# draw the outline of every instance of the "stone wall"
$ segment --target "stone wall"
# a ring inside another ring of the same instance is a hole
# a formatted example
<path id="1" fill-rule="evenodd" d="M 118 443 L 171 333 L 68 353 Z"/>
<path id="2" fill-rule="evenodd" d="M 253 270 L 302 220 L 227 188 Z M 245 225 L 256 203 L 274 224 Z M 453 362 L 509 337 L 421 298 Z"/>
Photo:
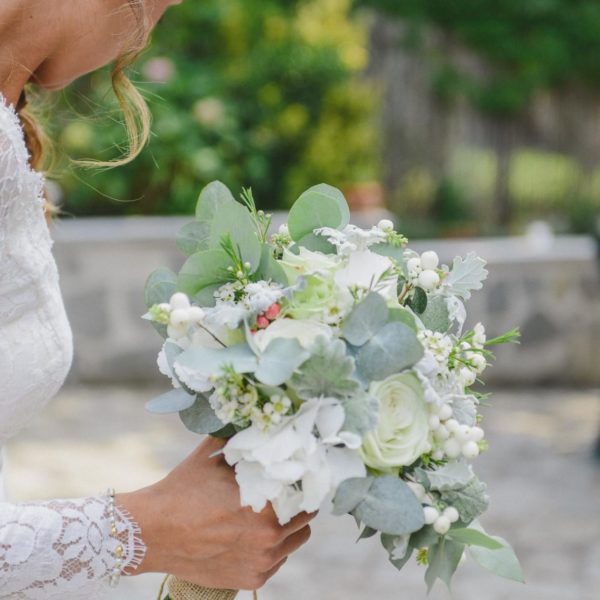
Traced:
<path id="1" fill-rule="evenodd" d="M 487 372 L 486 379 L 493 384 L 567 384 L 600 385 L 600 351 L 600 281 L 594 240 L 584 237 L 552 237 L 543 231 L 523 237 L 475 240 L 423 241 L 411 244 L 417 251 L 433 247 L 446 262 L 457 254 L 475 251 L 489 261 L 490 277 L 484 290 L 475 293 L 469 304 L 471 322 L 482 320 L 493 335 L 517 325 L 523 329 L 522 345 L 502 348 L 498 353 L 498 364 Z M 175 233 L 185 220 L 174 218 L 129 218 L 64 221 L 54 226 L 55 251 L 61 274 L 62 286 L 75 337 L 75 357 L 71 379 L 82 382 L 119 382 L 155 380 L 160 377 L 154 364 L 161 340 L 140 316 L 144 312 L 143 287 L 147 275 L 159 265 L 177 269 L 183 261 L 174 244 Z"/>

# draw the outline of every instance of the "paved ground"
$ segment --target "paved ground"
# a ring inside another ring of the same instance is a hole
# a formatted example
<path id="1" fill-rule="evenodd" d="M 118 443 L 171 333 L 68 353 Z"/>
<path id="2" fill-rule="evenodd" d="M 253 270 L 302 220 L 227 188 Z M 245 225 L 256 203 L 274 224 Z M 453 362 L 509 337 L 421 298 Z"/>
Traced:
<path id="1" fill-rule="evenodd" d="M 467 563 L 455 579 L 454 600 L 597 600 L 600 596 L 600 464 L 591 460 L 592 447 L 600 422 L 600 391 L 539 391 L 499 392 L 485 422 L 492 450 L 479 460 L 478 471 L 488 485 L 494 503 L 484 521 L 487 528 L 511 540 L 522 560 L 528 581 L 526 586 L 502 581 Z M 112 486 L 123 491 L 147 484 L 159 478 L 197 443 L 197 438 L 185 431 L 176 418 L 150 416 L 143 411 L 143 403 L 154 391 L 104 387 L 66 389 L 32 427 L 9 447 L 9 488 L 14 498 L 29 499 L 93 494 Z M 322 515 L 316 523 L 312 542 L 299 552 L 259 595 L 262 600 L 418 600 L 426 598 L 421 568 L 411 564 L 400 574 L 389 565 L 375 539 L 355 544 L 356 528 L 350 517 L 338 518 Z M 127 579 L 113 596 L 114 600 L 154 600 L 160 577 L 153 575 Z M 441 588 L 431 593 L 432 600 L 446 600 L 451 596 Z"/>

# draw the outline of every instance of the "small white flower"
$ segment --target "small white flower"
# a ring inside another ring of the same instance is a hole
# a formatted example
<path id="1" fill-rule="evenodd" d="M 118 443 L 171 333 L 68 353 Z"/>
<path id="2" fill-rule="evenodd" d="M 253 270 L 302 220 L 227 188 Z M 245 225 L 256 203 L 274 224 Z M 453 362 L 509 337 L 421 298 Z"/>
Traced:
<path id="1" fill-rule="evenodd" d="M 378 227 L 372 227 L 369 231 L 350 224 L 342 230 L 339 230 L 327 227 L 314 230 L 315 234 L 325 236 L 330 243 L 336 246 L 340 255 L 347 255 L 354 252 L 367 250 L 369 246 L 386 241 L 387 237 L 387 232 Z"/>
<path id="2" fill-rule="evenodd" d="M 252 313 L 260 313 L 265 311 L 272 305 L 280 300 L 283 295 L 283 289 L 279 284 L 263 281 L 247 284 L 244 290 L 246 295 L 243 302 Z"/>

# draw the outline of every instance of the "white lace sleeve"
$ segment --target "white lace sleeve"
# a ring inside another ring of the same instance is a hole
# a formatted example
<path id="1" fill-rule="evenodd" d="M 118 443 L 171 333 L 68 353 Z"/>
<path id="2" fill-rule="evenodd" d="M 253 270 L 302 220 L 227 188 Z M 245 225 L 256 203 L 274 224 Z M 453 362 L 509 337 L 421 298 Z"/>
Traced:
<path id="1" fill-rule="evenodd" d="M 124 551 L 123 570 L 131 573 L 143 560 L 145 549 L 139 530 L 133 519 L 117 506 L 117 538 L 111 535 L 108 514 L 109 500 L 103 496 L 72 500 L 57 500 L 44 503 L 15 505 L 0 503 L 0 600 L 81 600 L 101 597 L 108 588 L 108 574 L 114 568 L 116 547 L 120 544 Z"/>

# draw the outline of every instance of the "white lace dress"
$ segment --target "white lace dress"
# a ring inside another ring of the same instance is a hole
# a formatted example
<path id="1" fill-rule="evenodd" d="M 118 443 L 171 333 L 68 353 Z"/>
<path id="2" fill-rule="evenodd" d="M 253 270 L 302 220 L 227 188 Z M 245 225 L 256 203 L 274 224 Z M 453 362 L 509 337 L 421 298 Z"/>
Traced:
<path id="1" fill-rule="evenodd" d="M 72 351 L 71 333 L 61 298 L 56 267 L 51 252 L 51 241 L 43 213 L 42 202 L 43 177 L 30 169 L 22 128 L 14 111 L 0 94 L 0 480 L 1 476 L 1 448 L 8 439 L 18 433 L 60 388 L 70 366 Z M 103 496 L 16 505 L 5 501 L 0 482 L 0 600 L 78 600 L 100 598 L 108 588 L 107 577 L 116 564 L 114 556 L 118 541 L 109 532 L 108 499 Z M 130 517 L 117 507 L 117 536 L 124 549 L 124 569 L 136 568 L 146 551 L 138 528 Z"/>

